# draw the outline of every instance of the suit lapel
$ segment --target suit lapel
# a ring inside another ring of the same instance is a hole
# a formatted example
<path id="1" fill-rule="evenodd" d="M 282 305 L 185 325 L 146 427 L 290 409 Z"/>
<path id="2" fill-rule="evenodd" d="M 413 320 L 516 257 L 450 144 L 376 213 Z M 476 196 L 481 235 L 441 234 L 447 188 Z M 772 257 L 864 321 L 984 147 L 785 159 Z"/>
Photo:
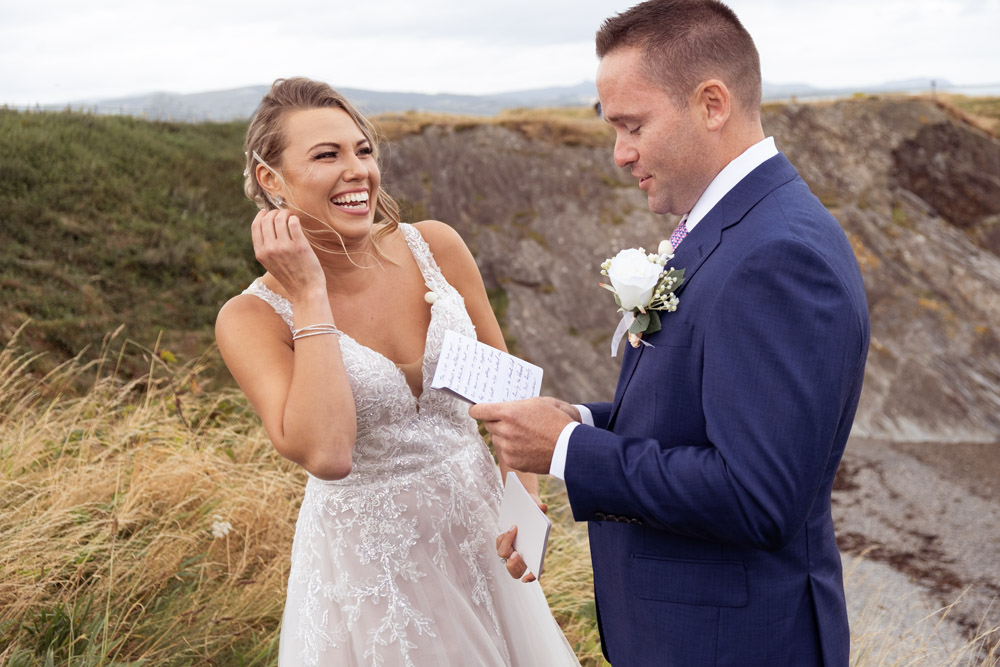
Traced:
<path id="1" fill-rule="evenodd" d="M 760 165 L 744 178 L 699 222 L 678 247 L 669 265 L 674 268 L 685 269 L 684 283 L 675 291 L 679 295 L 692 280 L 705 261 L 720 244 L 724 230 L 740 222 L 752 208 L 775 189 L 799 175 L 784 155 L 780 153 Z M 613 426 L 625 392 L 646 346 L 641 344 L 637 350 L 626 344 L 608 428 Z M 669 314 L 662 319 L 663 327 L 668 327 L 673 315 Z"/>
<path id="2" fill-rule="evenodd" d="M 780 152 L 760 165 L 737 184 L 719 202 L 696 226 L 679 246 L 670 265 L 676 268 L 685 268 L 685 281 L 676 292 L 680 293 L 719 244 L 724 230 L 739 223 L 753 207 L 778 187 L 797 177 L 797 172 Z"/>

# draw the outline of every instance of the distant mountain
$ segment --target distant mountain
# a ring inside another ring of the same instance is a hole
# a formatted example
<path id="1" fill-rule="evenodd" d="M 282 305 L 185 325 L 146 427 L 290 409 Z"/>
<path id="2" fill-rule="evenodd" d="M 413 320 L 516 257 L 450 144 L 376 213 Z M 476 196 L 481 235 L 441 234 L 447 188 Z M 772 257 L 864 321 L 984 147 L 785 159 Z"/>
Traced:
<path id="1" fill-rule="evenodd" d="M 594 81 L 585 81 L 575 85 L 515 91 L 486 95 L 435 94 L 375 91 L 341 87 L 337 89 L 367 114 L 416 111 L 482 116 L 491 116 L 510 108 L 575 107 L 592 105 L 598 98 Z M 248 119 L 270 86 L 260 85 L 226 90 L 187 94 L 160 92 L 127 97 L 73 102 L 52 107 L 90 110 L 99 114 L 139 116 L 156 120 L 170 120 L 191 122 Z M 763 85 L 764 101 L 845 97 L 856 93 L 917 92 L 941 91 L 956 88 L 949 81 L 926 78 L 892 82 L 866 87 L 819 88 L 806 84 L 772 84 L 765 81 Z"/>
<path id="2" fill-rule="evenodd" d="M 384 92 L 341 87 L 336 89 L 367 114 L 392 112 L 417 111 L 485 116 L 492 116 L 505 109 L 524 107 L 528 108 L 590 106 L 596 99 L 596 88 L 594 82 L 583 82 L 574 86 L 570 86 L 508 92 L 491 95 L 430 94 L 398 92 Z M 140 116 L 156 120 L 203 121 L 224 121 L 249 118 L 268 89 L 268 84 L 227 90 L 190 94 L 179 94 L 162 92 L 119 98 L 76 102 L 65 105 L 75 109 L 85 109 L 104 114 Z"/>
<path id="3" fill-rule="evenodd" d="M 818 88 L 805 84 L 770 84 L 764 81 L 763 88 L 763 97 L 764 101 L 788 100 L 794 98 L 805 99 L 846 97 L 857 93 L 868 94 L 891 93 L 927 93 L 935 91 L 957 90 L 959 88 L 946 79 L 919 78 L 887 82 L 869 86 L 846 86 L 831 88 Z"/>

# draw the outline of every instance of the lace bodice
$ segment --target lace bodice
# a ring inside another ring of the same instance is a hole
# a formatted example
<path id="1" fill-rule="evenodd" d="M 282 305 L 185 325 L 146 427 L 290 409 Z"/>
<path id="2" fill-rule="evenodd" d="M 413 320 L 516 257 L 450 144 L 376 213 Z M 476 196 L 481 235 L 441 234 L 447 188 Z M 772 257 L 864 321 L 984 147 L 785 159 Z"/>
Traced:
<path id="1" fill-rule="evenodd" d="M 432 305 L 423 359 L 423 383 L 421 396 L 414 396 L 401 370 L 390 360 L 340 331 L 340 347 L 356 404 L 357 432 L 352 471 L 344 480 L 326 481 L 309 476 L 296 530 L 282 640 L 282 657 L 292 644 L 297 652 L 287 660 L 296 665 L 330 664 L 331 651 L 354 645 L 364 660 L 342 664 L 463 664 L 460 656 L 428 658 L 452 645 L 436 639 L 443 630 L 428 607 L 424 577 L 443 577 L 464 582 L 481 624 L 497 637 L 502 636 L 491 593 L 497 511 L 501 489 L 497 469 L 464 402 L 447 393 L 429 389 L 446 329 L 474 337 L 475 331 L 461 296 L 444 278 L 419 230 L 403 223 L 399 226 L 427 285 L 439 297 Z M 265 300 L 292 327 L 292 304 L 256 280 L 245 292 Z M 504 640 L 494 639 L 498 661 L 483 664 L 510 664 Z"/>
<path id="2" fill-rule="evenodd" d="M 475 425 L 468 415 L 468 404 L 439 391 L 428 389 L 437 364 L 445 330 L 450 330 L 475 338 L 475 329 L 465 309 L 462 296 L 445 279 L 418 230 L 407 224 L 400 224 L 400 228 L 420 269 L 428 289 L 439 297 L 432 305 L 423 358 L 422 392 L 419 398 L 413 395 L 403 373 L 393 361 L 340 332 L 341 350 L 356 404 L 357 433 L 352 474 L 344 480 L 328 483 L 353 485 L 362 481 L 411 472 L 456 454 L 454 446 L 443 446 L 437 435 L 448 430 L 466 432 Z M 288 300 L 269 289 L 258 278 L 245 292 L 263 299 L 292 327 L 292 305 Z"/>

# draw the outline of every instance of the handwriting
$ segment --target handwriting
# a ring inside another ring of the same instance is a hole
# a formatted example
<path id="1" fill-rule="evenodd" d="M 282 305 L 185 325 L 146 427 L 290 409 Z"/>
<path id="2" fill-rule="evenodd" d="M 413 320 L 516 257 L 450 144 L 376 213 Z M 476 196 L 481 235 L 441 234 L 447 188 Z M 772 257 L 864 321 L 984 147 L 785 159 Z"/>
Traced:
<path id="1" fill-rule="evenodd" d="M 431 387 L 437 389 L 447 389 L 464 399 L 476 403 L 498 402 L 516 400 L 538 396 L 543 372 L 542 368 L 475 340 L 450 331 L 446 331 Z"/>

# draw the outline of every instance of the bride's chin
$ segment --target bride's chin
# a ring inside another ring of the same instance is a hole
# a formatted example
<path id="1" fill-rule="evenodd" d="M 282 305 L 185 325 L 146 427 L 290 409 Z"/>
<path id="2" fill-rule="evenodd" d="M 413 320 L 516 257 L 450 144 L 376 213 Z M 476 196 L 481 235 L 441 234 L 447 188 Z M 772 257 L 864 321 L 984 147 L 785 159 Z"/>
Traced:
<path id="1" fill-rule="evenodd" d="M 373 251 L 373 241 L 371 233 L 371 226 L 357 227 L 353 229 L 347 229 L 343 226 L 332 226 L 313 236 L 313 245 L 320 249 L 330 251 L 336 254 L 343 254 L 345 250 L 352 255 L 367 253 Z"/>
<path id="2" fill-rule="evenodd" d="M 318 231 L 330 234 L 335 232 L 346 239 L 351 238 L 361 239 L 369 234 L 374 224 L 374 216 L 370 214 L 364 217 L 360 216 L 339 215 L 327 214 L 324 219 L 314 220 L 314 225 Z"/>

